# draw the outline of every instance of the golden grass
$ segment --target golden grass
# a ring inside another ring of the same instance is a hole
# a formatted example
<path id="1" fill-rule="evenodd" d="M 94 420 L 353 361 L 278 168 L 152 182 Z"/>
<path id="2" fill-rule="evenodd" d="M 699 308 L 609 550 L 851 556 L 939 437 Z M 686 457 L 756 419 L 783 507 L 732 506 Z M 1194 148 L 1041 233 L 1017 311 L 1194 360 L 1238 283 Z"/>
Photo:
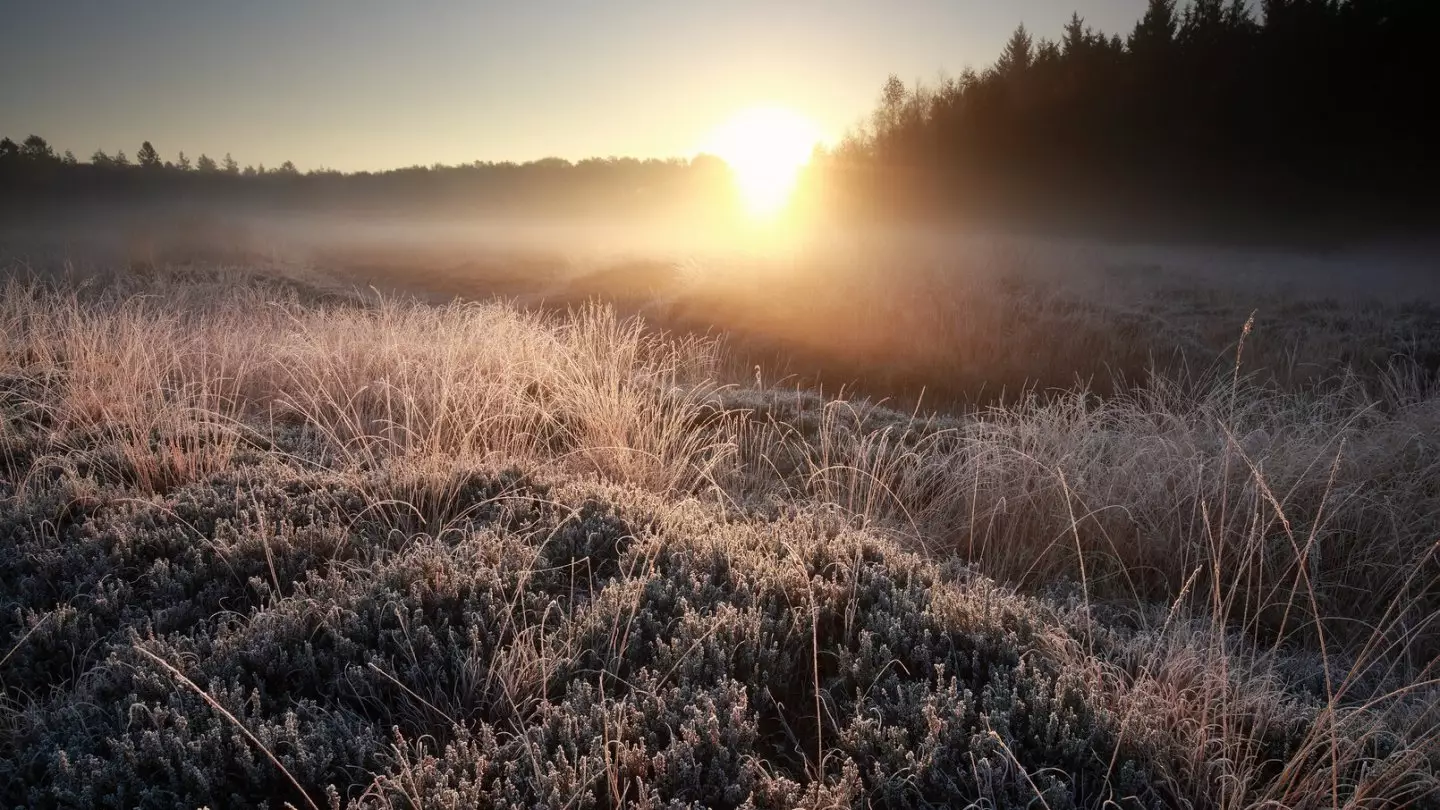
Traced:
<path id="1" fill-rule="evenodd" d="M 940 560 L 958 560 L 999 581 L 1060 600 L 1065 621 L 1092 628 L 1091 643 L 1117 646 L 1104 663 L 1091 649 L 1070 649 L 1124 729 L 1175 766 L 1197 807 L 1335 807 L 1405 806 L 1434 798 L 1433 767 L 1440 759 L 1435 662 L 1440 654 L 1440 394 L 1422 369 L 1399 363 L 1316 387 L 1299 378 L 1277 384 L 1271 355 L 1253 359 L 1247 347 L 1190 374 L 1135 374 L 1135 384 L 1027 394 L 945 415 L 908 414 L 861 399 L 825 398 L 761 369 L 754 382 L 740 375 L 723 339 L 661 334 L 600 304 L 557 314 L 494 302 L 432 306 L 381 297 L 303 301 L 289 286 L 202 270 L 181 282 L 160 273 L 75 290 L 16 275 L 0 291 L 0 387 L 5 447 L 34 436 L 57 459 L 85 451 L 143 492 L 163 492 L 225 470 L 241 452 L 312 443 L 322 464 L 346 471 L 410 465 L 412 506 L 446 498 L 445 468 L 495 461 L 631 487 L 677 502 L 695 499 L 737 516 L 819 504 Z M 978 380 L 1003 365 L 1015 391 L 1031 381 L 1092 376 L 1109 357 L 1143 371 L 1151 353 L 1085 306 L 1065 306 L 1061 292 L 1006 294 L 998 277 L 936 295 L 883 298 L 875 314 L 839 330 L 847 296 L 880 294 L 847 286 L 803 300 L 810 317 L 796 320 L 799 289 L 772 290 L 769 309 L 739 311 L 761 297 L 722 295 L 714 278 L 648 307 L 663 322 L 691 322 L 722 298 L 732 307 L 709 315 L 766 345 L 846 358 L 862 369 L 901 356 L 922 372 L 899 371 L 904 382 L 967 365 Z M 476 678 L 476 686 L 522 703 L 546 682 L 547 658 L 572 652 L 540 648 L 537 641 Z M 1262 740 L 1308 701 L 1320 701 L 1325 717 L 1289 762 L 1270 761 Z M 44 455 L 24 465 L 0 455 L 15 498 L 46 464 Z M 965 314 L 946 334 L 927 308 Z M 1113 638 L 1096 616 L 1134 629 Z M 922 311 L 908 332 L 885 325 Z"/>

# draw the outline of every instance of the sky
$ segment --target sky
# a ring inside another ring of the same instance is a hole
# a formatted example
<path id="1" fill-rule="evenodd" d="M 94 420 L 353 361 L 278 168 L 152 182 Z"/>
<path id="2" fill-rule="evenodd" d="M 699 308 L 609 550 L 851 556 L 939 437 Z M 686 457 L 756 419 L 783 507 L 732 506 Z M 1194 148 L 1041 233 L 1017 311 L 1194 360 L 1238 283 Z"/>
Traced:
<path id="1" fill-rule="evenodd" d="M 989 65 L 1017 24 L 1024 22 L 1035 35 L 1056 37 L 1073 10 L 1106 33 L 1129 32 L 1146 0 L 515 0 L 0 0 L 0 133 L 18 140 L 33 132 L 85 159 L 98 148 L 131 155 L 149 139 L 164 157 L 232 154 L 242 165 L 293 161 L 301 170 L 325 167 L 349 171 L 437 163 L 621 156 L 689 157 L 731 116 L 753 105 L 782 105 L 812 119 L 829 139 L 836 139 L 871 109 L 888 74 L 913 82 Z"/>

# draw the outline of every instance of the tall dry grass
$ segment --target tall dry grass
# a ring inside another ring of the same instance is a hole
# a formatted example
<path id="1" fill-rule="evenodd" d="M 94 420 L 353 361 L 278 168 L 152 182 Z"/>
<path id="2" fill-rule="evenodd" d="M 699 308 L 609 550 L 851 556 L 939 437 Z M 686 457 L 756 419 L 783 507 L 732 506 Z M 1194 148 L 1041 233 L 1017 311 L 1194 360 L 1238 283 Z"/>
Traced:
<path id="1" fill-rule="evenodd" d="M 1293 394 L 1266 389 L 1242 378 L 1184 386 L 1157 377 L 1141 390 L 1104 399 L 1082 390 L 987 409 L 967 418 L 917 420 L 884 409 L 804 395 L 772 396 L 740 391 L 726 403 L 756 415 L 747 451 L 760 471 L 783 459 L 773 479 L 797 486 L 801 493 L 895 525 L 933 553 L 956 554 L 1004 580 L 1035 586 L 1082 576 L 1094 597 L 1170 601 L 1201 571 L 1201 592 L 1219 591 L 1227 618 L 1283 636 L 1314 620 L 1312 607 L 1295 603 L 1297 594 L 1310 590 L 1324 614 L 1379 619 L 1399 601 L 1417 653 L 1434 649 L 1435 544 L 1440 538 L 1440 463 L 1433 437 L 1440 432 L 1440 399 L 1409 377 L 1393 386 L 1389 402 L 1376 402 L 1355 386 Z M 1358 625 L 1331 628 L 1342 638 L 1366 638 L 1374 628 Z"/>
<path id="2" fill-rule="evenodd" d="M 0 293 L 0 393 L 5 409 L 3 471 L 13 497 L 24 497 L 28 475 L 111 476 L 148 493 L 206 479 L 248 452 L 276 452 L 349 472 L 500 461 L 639 488 L 668 499 L 699 499 L 747 520 L 795 508 L 829 508 L 941 560 L 959 559 L 992 578 L 1068 605 L 1056 613 L 1087 641 L 1070 652 L 1127 733 L 1174 765 L 1196 807 L 1392 807 L 1433 800 L 1440 742 L 1435 663 L 1440 652 L 1440 445 L 1440 393 L 1422 370 L 1399 363 L 1374 376 L 1286 386 L 1247 372 L 1246 350 L 1190 378 L 1151 374 L 1140 384 L 1100 396 L 1082 386 L 950 416 L 928 416 L 766 384 L 725 379 L 726 347 L 720 339 L 666 336 L 594 304 L 558 316 L 491 302 L 435 306 L 364 296 L 306 300 L 293 286 L 235 273 L 200 273 L 178 281 L 163 274 L 70 290 L 35 278 L 9 277 Z M 1276 762 L 1266 737 L 1319 712 L 1297 753 Z M 1062 324 L 1050 336 L 1063 365 L 1072 349 Z M 9 448 L 42 448 L 24 460 Z"/>
<path id="3" fill-rule="evenodd" d="M 226 464 L 223 454 L 203 464 L 196 457 L 231 450 L 247 436 L 264 438 L 278 426 L 298 427 L 325 446 L 328 456 L 358 465 L 385 456 L 471 459 L 498 456 L 521 462 L 596 473 L 666 491 L 692 488 L 729 453 L 706 426 L 722 420 L 704 406 L 714 400 L 713 373 L 720 359 L 716 340 L 665 340 L 599 306 L 586 308 L 565 319 L 529 313 L 501 304 L 460 304 L 437 308 L 381 299 L 305 308 L 292 296 L 272 300 L 221 279 L 208 296 L 188 285 L 128 283 L 84 297 L 75 293 L 49 294 L 39 282 L 13 278 L 5 284 L 0 316 L 6 334 L 0 368 L 13 397 L 41 412 L 48 434 L 104 446 L 119 444 L 138 455 L 136 474 L 158 475 L 182 457 L 195 464 L 190 481 Z"/>

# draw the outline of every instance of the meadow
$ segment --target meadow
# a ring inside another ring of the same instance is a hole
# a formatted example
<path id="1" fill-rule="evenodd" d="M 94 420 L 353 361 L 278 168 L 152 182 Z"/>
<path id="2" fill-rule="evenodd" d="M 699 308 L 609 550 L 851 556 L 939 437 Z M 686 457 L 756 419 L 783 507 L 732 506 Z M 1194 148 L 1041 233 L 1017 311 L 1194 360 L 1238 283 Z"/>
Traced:
<path id="1" fill-rule="evenodd" d="M 837 233 L 746 252 L 660 241 L 556 250 L 552 233 L 504 244 L 471 236 L 289 238 L 191 228 L 82 250 L 66 239 L 0 239 L 0 800 L 10 807 L 1044 807 L 1345 808 L 1440 807 L 1440 278 L 1425 268 L 1259 252 L 1182 251 L 993 237 Z"/>

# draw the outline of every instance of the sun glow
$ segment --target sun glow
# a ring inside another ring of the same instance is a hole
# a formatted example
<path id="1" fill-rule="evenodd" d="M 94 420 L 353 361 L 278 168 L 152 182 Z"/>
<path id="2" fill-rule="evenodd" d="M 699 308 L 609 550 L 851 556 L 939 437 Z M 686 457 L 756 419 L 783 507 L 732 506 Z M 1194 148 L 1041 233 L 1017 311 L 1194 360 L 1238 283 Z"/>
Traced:
<path id="1" fill-rule="evenodd" d="M 809 161 L 815 145 L 821 140 L 819 130 L 811 121 L 787 109 L 774 107 L 757 107 L 738 114 L 714 133 L 704 149 L 722 159 L 730 168 L 742 201 L 748 213 L 757 218 L 773 218 L 786 207 L 797 184 L 800 172 Z"/>

